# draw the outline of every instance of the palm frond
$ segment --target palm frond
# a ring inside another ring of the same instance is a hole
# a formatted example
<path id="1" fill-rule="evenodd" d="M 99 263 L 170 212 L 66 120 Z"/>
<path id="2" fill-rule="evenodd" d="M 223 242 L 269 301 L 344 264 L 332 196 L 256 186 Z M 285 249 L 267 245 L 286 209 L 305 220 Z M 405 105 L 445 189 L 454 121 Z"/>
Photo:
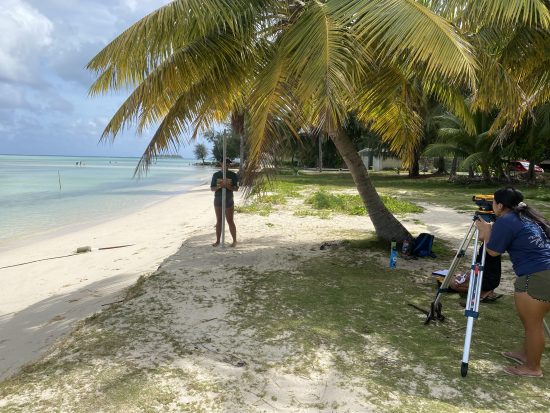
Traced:
<path id="1" fill-rule="evenodd" d="M 454 144 L 444 143 L 434 143 L 428 145 L 423 152 L 424 155 L 429 157 L 452 156 L 462 156 L 466 154 L 466 152 L 462 150 Z"/>
<path id="2" fill-rule="evenodd" d="M 343 0 L 328 0 L 327 4 L 333 9 L 335 14 L 344 21 L 352 26 L 359 36 L 369 39 L 368 44 L 372 46 L 383 56 L 388 56 L 395 62 L 403 60 L 404 55 L 409 67 L 414 67 L 422 63 L 426 66 L 425 72 L 428 77 L 438 75 L 448 79 L 458 80 L 467 84 L 474 88 L 475 84 L 477 64 L 471 47 L 451 24 L 414 0 L 377 0 L 365 1 Z"/>
<path id="3" fill-rule="evenodd" d="M 411 161 L 415 150 L 423 136 L 423 120 L 417 110 L 417 104 L 413 93 L 409 90 L 410 86 L 404 73 L 395 67 L 385 66 L 378 72 L 371 73 L 363 80 L 364 87 L 357 93 L 357 117 L 364 122 L 385 141 L 389 144 L 390 150 L 397 154 L 403 160 L 406 166 Z"/>
<path id="4" fill-rule="evenodd" d="M 470 135 L 468 135 L 464 129 L 460 128 L 449 128 L 443 127 L 437 130 L 437 135 L 441 140 L 445 142 L 449 142 L 454 141 L 454 142 L 461 141 L 468 139 L 472 139 Z"/>
<path id="5" fill-rule="evenodd" d="M 482 152 L 477 152 L 471 154 L 460 163 L 460 169 L 467 169 L 471 167 L 474 168 L 481 164 L 483 161 L 484 157 L 486 154 Z"/>
<path id="6" fill-rule="evenodd" d="M 277 41 L 271 51 L 266 54 L 262 70 L 257 74 L 252 86 L 252 92 L 248 102 L 250 113 L 250 118 L 248 134 L 249 146 L 249 157 L 247 171 L 252 172 L 261 161 L 262 153 L 269 152 L 264 150 L 269 144 L 269 136 L 275 136 L 275 119 L 286 118 L 294 106 L 288 97 L 289 86 L 286 82 L 287 76 L 287 60 L 284 50 L 280 45 L 280 41 Z"/>
<path id="7" fill-rule="evenodd" d="M 307 107 L 308 121 L 313 124 L 320 125 L 331 134 L 342 125 L 347 116 L 347 110 L 346 103 L 353 94 L 353 81 L 362 67 L 358 62 L 362 58 L 369 59 L 367 53 L 360 55 L 364 50 L 361 46 L 348 32 L 345 28 L 329 14 L 329 9 L 323 4 L 319 2 L 310 2 L 289 28 L 282 39 L 282 46 L 288 59 L 288 75 L 292 82 L 295 96 Z"/>
<path id="8" fill-rule="evenodd" d="M 281 8 L 275 0 L 258 0 L 251 3 L 244 0 L 176 0 L 153 12 L 130 27 L 109 44 L 88 63 L 87 68 L 99 74 L 98 78 L 91 88 L 89 93 L 93 95 L 126 87 L 134 87 L 140 84 L 159 63 L 167 59 L 177 50 L 214 32 L 225 32 L 230 31 L 240 36 L 250 36 L 250 32 L 256 30 L 258 25 L 257 17 Z"/>
<path id="9" fill-rule="evenodd" d="M 464 128 L 467 132 L 472 135 L 476 133 L 476 126 L 470 108 L 469 101 L 464 98 L 464 90 L 461 89 L 454 84 L 444 80 L 445 79 L 435 79 L 431 81 L 423 82 L 423 87 L 426 93 L 433 96 L 436 100 L 445 106 L 447 110 L 453 113 L 461 121 Z"/>
<path id="10" fill-rule="evenodd" d="M 435 0 L 424 0 L 420 2 L 447 19 L 454 22 L 460 23 L 462 27 L 468 27 L 482 24 L 497 25 L 504 27 L 509 27 L 518 23 L 529 25 L 538 25 L 542 27 L 548 27 L 549 21 L 549 16 L 547 7 L 544 0 Z"/>

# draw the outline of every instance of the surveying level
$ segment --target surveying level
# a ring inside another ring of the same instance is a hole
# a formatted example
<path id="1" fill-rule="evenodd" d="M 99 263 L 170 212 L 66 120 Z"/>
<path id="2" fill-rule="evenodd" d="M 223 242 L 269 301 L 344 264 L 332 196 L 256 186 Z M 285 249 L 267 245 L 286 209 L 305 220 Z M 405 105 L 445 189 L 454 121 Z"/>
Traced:
<path id="1" fill-rule="evenodd" d="M 472 201 L 478 206 L 478 211 L 475 212 L 475 215 L 487 222 L 493 222 L 496 220 L 496 216 L 493 210 L 493 202 L 494 198 L 493 195 L 476 194 L 472 197 Z"/>
<path id="2" fill-rule="evenodd" d="M 472 201 L 478 205 L 480 211 L 488 211 L 492 212 L 493 210 L 492 204 L 494 199 L 494 195 L 489 195 L 477 194 L 472 197 Z"/>

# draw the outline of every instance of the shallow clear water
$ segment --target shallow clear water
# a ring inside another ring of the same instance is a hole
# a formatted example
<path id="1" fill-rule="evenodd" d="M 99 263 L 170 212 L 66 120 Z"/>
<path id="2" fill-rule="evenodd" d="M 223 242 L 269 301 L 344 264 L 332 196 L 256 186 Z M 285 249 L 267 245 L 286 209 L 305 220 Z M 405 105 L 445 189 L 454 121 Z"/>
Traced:
<path id="1" fill-rule="evenodd" d="M 0 247 L 4 247 L 13 241 L 46 234 L 50 232 L 67 230 L 73 227 L 96 223 L 135 211 L 148 205 L 187 191 L 192 187 L 208 181 L 212 173 L 211 169 L 195 166 L 193 160 L 171 159 L 160 159 L 151 168 L 147 175 L 141 178 L 133 178 L 134 169 L 138 162 L 138 158 L 35 156 L 22 156 L 0 155 Z"/>

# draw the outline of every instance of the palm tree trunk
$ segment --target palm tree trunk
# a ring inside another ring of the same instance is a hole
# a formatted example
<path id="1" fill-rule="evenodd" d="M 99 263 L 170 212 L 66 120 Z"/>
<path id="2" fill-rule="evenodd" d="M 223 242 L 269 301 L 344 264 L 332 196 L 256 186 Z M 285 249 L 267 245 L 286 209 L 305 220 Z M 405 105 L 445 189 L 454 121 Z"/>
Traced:
<path id="1" fill-rule="evenodd" d="M 322 172 L 323 166 L 322 144 L 322 134 L 323 133 L 319 132 L 318 137 L 318 166 L 319 172 Z"/>
<path id="2" fill-rule="evenodd" d="M 244 156 L 245 148 L 245 137 L 244 133 L 240 135 L 240 155 L 239 153 L 240 158 L 239 171 L 239 176 L 243 176 L 244 170 L 244 166 L 245 158 L 244 160 L 245 154 Z"/>
<path id="3" fill-rule="evenodd" d="M 458 160 L 458 156 L 454 154 L 451 166 L 450 175 L 450 179 L 456 177 L 457 173 Z"/>
<path id="4" fill-rule="evenodd" d="M 483 162 L 480 164 L 482 171 L 482 173 L 484 181 L 489 182 L 491 181 L 491 175 L 489 167 L 490 166 L 486 163 L 488 162 Z"/>
<path id="5" fill-rule="evenodd" d="M 239 171 L 239 176 L 242 177 L 244 170 L 244 158 L 245 144 L 244 121 L 244 112 L 234 110 L 231 114 L 231 125 L 232 131 L 234 135 L 239 136 L 240 142 L 240 151 L 239 158 L 240 156 Z"/>
<path id="6" fill-rule="evenodd" d="M 410 233 L 407 230 L 386 208 L 371 181 L 366 168 L 352 142 L 341 128 L 335 135 L 331 137 L 339 153 L 342 157 L 348 167 L 371 220 L 375 228 L 376 233 L 381 239 L 390 240 L 403 241 L 406 237 L 410 237 Z"/>
<path id="7" fill-rule="evenodd" d="M 420 151 L 418 147 L 416 150 L 415 148 L 414 155 L 413 153 L 414 159 L 413 158 L 411 166 L 409 169 L 409 178 L 419 178 L 420 176 Z"/>
<path id="8" fill-rule="evenodd" d="M 445 174 L 447 173 L 445 165 L 445 158 L 441 156 L 442 157 L 438 157 L 437 164 L 437 168 L 438 168 L 436 173 L 439 174 Z"/>

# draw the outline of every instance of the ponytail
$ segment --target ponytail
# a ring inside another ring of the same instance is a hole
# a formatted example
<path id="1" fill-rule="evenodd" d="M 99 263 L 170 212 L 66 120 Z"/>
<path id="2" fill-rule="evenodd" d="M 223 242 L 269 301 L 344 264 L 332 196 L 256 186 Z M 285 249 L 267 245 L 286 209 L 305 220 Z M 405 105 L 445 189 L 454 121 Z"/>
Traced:
<path id="1" fill-rule="evenodd" d="M 520 219 L 528 218 L 527 219 L 536 223 L 546 235 L 549 240 L 550 238 L 550 223 L 542 214 L 533 208 L 528 206 L 523 200 L 524 198 L 521 192 L 511 187 L 508 187 L 497 190 L 494 194 L 494 198 L 497 203 L 501 203 L 504 207 L 508 208 L 518 215 Z"/>

